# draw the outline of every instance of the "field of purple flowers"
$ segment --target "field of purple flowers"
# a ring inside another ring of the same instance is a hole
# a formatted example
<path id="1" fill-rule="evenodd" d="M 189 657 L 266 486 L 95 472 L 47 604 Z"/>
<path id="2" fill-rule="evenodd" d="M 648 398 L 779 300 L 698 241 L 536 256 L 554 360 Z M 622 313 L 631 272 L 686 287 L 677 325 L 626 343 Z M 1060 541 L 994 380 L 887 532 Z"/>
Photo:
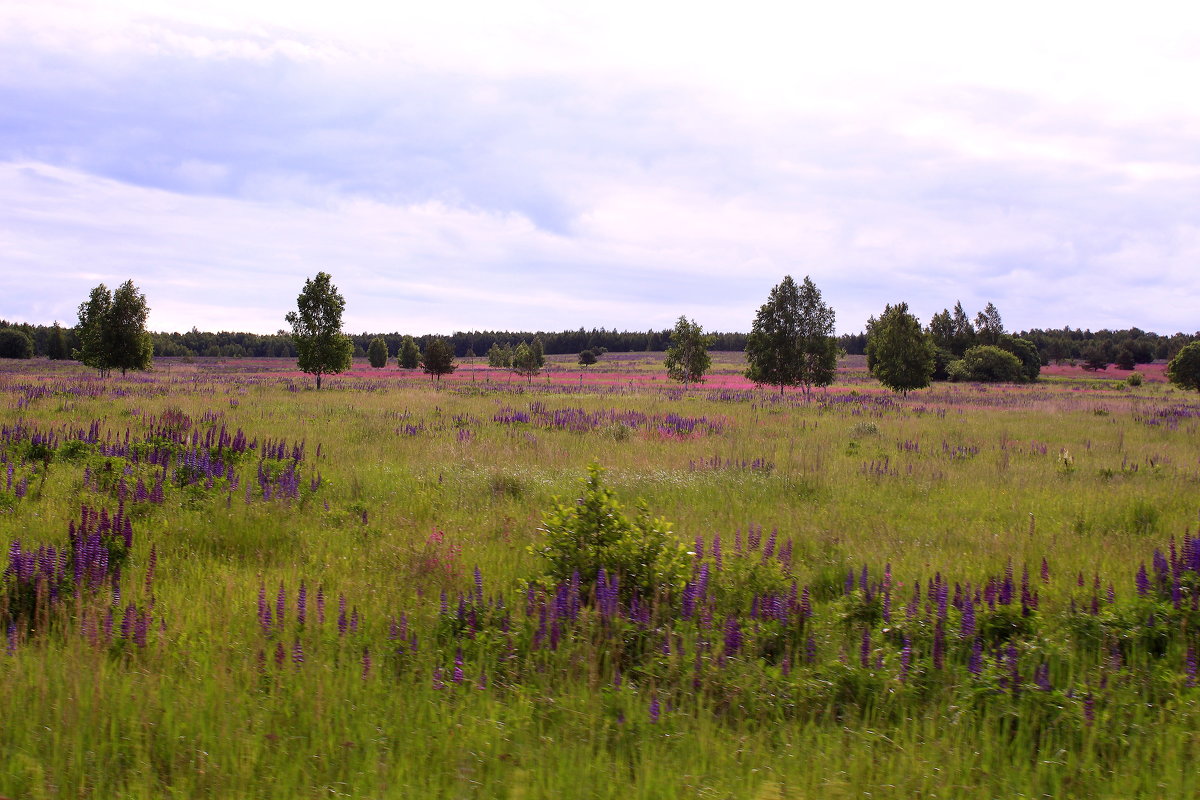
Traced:
<path id="1" fill-rule="evenodd" d="M 855 374 L 810 399 L 718 383 L 685 392 L 663 380 L 520 383 L 481 377 L 440 387 L 399 375 L 329 380 L 319 393 L 290 371 L 203 364 L 103 380 L 73 365 L 33 362 L 0 370 L 0 627 L 0 795 L 8 797 L 915 797 L 1185 797 L 1200 791 L 1193 764 L 1200 751 L 1200 402 L 1168 387 L 1080 381 L 1012 387 L 942 386 L 899 399 Z"/>

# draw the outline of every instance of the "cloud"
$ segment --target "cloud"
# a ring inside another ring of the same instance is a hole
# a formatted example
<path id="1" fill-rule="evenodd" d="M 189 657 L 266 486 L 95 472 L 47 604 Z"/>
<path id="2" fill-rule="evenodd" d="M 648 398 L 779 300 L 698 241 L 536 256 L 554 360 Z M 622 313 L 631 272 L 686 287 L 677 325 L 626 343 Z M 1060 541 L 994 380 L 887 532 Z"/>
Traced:
<path id="1" fill-rule="evenodd" d="M 7 264 L 0 315 L 37 321 L 73 320 L 74 309 L 100 275 L 111 283 L 133 276 L 150 297 L 153 326 L 276 330 L 306 276 L 329 270 L 347 295 L 350 328 L 420 332 L 464 328 L 663 327 L 685 313 L 710 329 L 743 330 L 783 274 L 811 275 L 837 311 L 840 330 L 856 331 L 888 302 L 906 301 L 923 319 L 960 299 L 970 310 L 995 301 L 1009 326 L 1189 328 L 1200 287 L 1195 270 L 1200 99 L 1182 90 L 1194 31 L 1113 17 L 1062 6 L 1010 5 L 982 23 L 961 4 L 794 6 L 752 3 L 733 16 L 672 4 L 587 10 L 540 3 L 368 10 L 350 4 L 331 17 L 302 4 L 210 3 L 195 7 L 129 3 L 7 4 L 0 11 L 0 240 Z"/>

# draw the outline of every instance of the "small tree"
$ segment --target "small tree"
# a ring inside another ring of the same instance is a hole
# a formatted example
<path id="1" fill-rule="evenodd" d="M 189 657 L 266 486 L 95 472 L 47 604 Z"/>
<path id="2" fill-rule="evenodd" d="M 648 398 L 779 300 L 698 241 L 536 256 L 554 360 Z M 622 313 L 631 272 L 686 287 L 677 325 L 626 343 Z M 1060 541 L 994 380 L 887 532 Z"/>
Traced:
<path id="1" fill-rule="evenodd" d="M 1033 382 L 1037 380 L 1040 374 L 1041 364 L 1041 355 L 1036 345 L 1031 341 L 1003 333 L 1000 338 L 998 346 L 1014 355 L 1020 360 L 1024 379 L 1029 382 Z"/>
<path id="2" fill-rule="evenodd" d="M 497 368 L 511 368 L 513 360 L 513 353 L 512 349 L 509 345 L 496 342 L 493 343 L 487 354 L 489 366 Z"/>
<path id="3" fill-rule="evenodd" d="M 1083 349 L 1081 353 L 1081 358 L 1083 362 L 1083 369 L 1090 371 L 1105 371 L 1110 362 L 1109 355 L 1103 345 L 1099 344 L 1092 344 Z"/>
<path id="4" fill-rule="evenodd" d="M 540 335 L 537 334 L 530 345 L 530 349 L 538 370 L 544 369 L 545 363 L 544 345 Z"/>
<path id="5" fill-rule="evenodd" d="M 747 340 L 746 353 L 748 364 L 747 377 L 756 383 L 778 385 L 782 394 L 786 385 L 801 385 L 807 397 L 813 386 L 825 386 L 833 383 L 839 350 L 834 333 L 835 313 L 822 301 L 820 292 L 807 276 L 800 288 L 789 275 L 771 291 L 767 303 L 760 307 Z"/>
<path id="6" fill-rule="evenodd" d="M 668 376 L 672 379 L 684 383 L 685 390 L 690 383 L 702 382 L 704 374 L 711 368 L 711 359 L 708 352 L 714 341 L 714 336 L 704 334 L 700 325 L 681 315 L 670 335 L 670 344 L 666 352 L 665 364 Z"/>
<path id="7" fill-rule="evenodd" d="M 341 331 L 345 300 L 331 283 L 331 275 L 321 271 L 312 279 L 306 279 L 304 287 L 298 298 L 298 311 L 289 312 L 284 319 L 292 326 L 292 338 L 298 353 L 298 362 L 301 370 L 316 376 L 316 388 L 320 390 L 323 374 L 335 374 L 348 370 L 352 365 L 354 346 L 351 339 Z"/>
<path id="8" fill-rule="evenodd" d="M 13 359 L 31 359 L 34 354 L 34 346 L 30 336 L 20 329 L 8 327 L 9 328 L 0 328 L 0 358 Z"/>
<path id="9" fill-rule="evenodd" d="M 373 339 L 369 346 L 367 355 L 369 362 L 372 367 L 377 369 L 385 367 L 389 358 L 388 346 L 384 338 L 381 336 Z"/>
<path id="10" fill-rule="evenodd" d="M 439 382 L 444 375 L 451 374 L 456 368 L 454 361 L 454 351 L 450 344 L 443 338 L 435 337 L 427 345 L 421 362 L 424 373 L 431 375 L 432 380 Z"/>
<path id="11" fill-rule="evenodd" d="M 906 396 L 908 391 L 929 386 L 935 367 L 935 349 L 930 337 L 924 333 L 917 318 L 909 313 L 907 303 L 902 302 L 894 306 L 888 304 L 878 321 L 873 318 L 867 322 L 868 343 L 866 348 L 869 368 L 872 374 L 885 386 Z"/>
<path id="12" fill-rule="evenodd" d="M 511 368 L 519 375 L 527 377 L 529 384 L 532 380 L 532 377 L 538 373 L 540 369 L 537 354 L 531 346 L 523 341 L 514 350 L 511 361 Z"/>
<path id="13" fill-rule="evenodd" d="M 589 349 L 585 349 L 578 354 L 578 364 L 585 369 L 589 366 L 597 363 L 598 358 L 595 352 Z"/>
<path id="14" fill-rule="evenodd" d="M 545 559 L 548 569 L 548 578 L 554 581 L 572 580 L 577 574 L 582 588 L 594 585 L 601 569 L 618 579 L 622 594 L 627 598 L 636 592 L 648 598 L 661 591 L 672 592 L 681 588 L 691 567 L 686 550 L 671 534 L 671 524 L 662 519 L 652 517 L 644 501 L 638 500 L 636 516 L 628 517 L 612 491 L 602 485 L 603 469 L 594 462 L 588 466 L 588 476 L 583 482 L 583 495 L 576 502 L 560 503 L 556 497 L 554 506 L 543 514 L 541 529 L 542 541 L 530 547 L 532 553 Z"/>
<path id="15" fill-rule="evenodd" d="M 1194 342 L 1181 349 L 1169 363 L 1166 374 L 1171 383 L 1184 389 L 1194 389 L 1200 392 L 1200 342 Z"/>
<path id="16" fill-rule="evenodd" d="M 975 323 L 976 335 L 976 341 L 981 344 L 999 346 L 1001 338 L 1005 332 L 999 311 L 993 303 L 989 302 L 983 311 L 977 314 Z"/>
<path id="17" fill-rule="evenodd" d="M 120 369 L 123 375 L 130 369 L 143 370 L 150 368 L 153 356 L 153 341 L 145 326 L 149 311 L 145 297 L 131 281 L 127 280 L 112 294 L 103 283 L 93 289 L 88 300 L 78 308 L 79 322 L 77 328 L 80 345 L 74 356 L 82 363 L 106 374 L 113 369 Z"/>
<path id="18" fill-rule="evenodd" d="M 421 362 L 421 354 L 418 346 L 411 335 L 406 335 L 401 344 L 398 356 L 398 363 L 401 368 L 408 369 L 415 369 L 419 367 Z"/>

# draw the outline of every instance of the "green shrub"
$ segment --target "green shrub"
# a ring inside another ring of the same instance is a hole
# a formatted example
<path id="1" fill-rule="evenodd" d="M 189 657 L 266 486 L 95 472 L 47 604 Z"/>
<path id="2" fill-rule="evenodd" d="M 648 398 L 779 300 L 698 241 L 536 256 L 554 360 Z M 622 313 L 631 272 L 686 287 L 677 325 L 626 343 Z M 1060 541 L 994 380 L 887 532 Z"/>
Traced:
<path id="1" fill-rule="evenodd" d="M 960 361 L 952 362 L 948 369 L 951 380 L 965 380 L 981 382 L 1021 382 L 1027 379 L 1021 360 L 1014 354 L 995 346 L 981 345 L 968 349 Z"/>
<path id="2" fill-rule="evenodd" d="M 1127 384 L 1132 387 L 1142 386 L 1144 378 L 1141 373 L 1134 371 L 1127 378 Z"/>
<path id="3" fill-rule="evenodd" d="M 671 534 L 671 524 L 662 519 L 652 517 L 644 501 L 638 500 L 636 516 L 627 516 L 612 490 L 602 486 L 603 469 L 595 461 L 589 465 L 587 478 L 582 480 L 584 494 L 576 503 L 564 504 L 555 499 L 555 505 L 543 515 L 541 530 L 544 539 L 531 547 L 531 552 L 546 560 L 548 568 L 546 579 L 553 582 L 569 580 L 577 573 L 582 587 L 593 586 L 601 567 L 609 574 L 619 575 L 622 593 L 628 595 L 636 590 L 649 596 L 663 590 L 673 594 L 687 579 L 689 565 L 685 549 Z"/>

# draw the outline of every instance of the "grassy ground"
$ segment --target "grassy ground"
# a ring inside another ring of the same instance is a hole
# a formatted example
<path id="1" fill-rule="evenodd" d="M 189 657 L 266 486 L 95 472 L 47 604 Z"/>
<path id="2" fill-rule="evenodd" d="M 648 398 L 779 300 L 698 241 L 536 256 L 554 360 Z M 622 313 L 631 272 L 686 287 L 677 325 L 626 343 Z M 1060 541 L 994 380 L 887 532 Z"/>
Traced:
<path id="1" fill-rule="evenodd" d="M 155 373 L 102 380 L 70 364 L 5 364 L 0 374 L 0 540 L 10 555 L 0 608 L 7 635 L 0 663 L 0 794 L 11 797 L 806 797 L 1193 796 L 1198 739 L 1196 528 L 1200 482 L 1200 403 L 1155 381 L 1134 389 L 1111 377 L 1059 376 L 1028 386 L 941 385 L 900 399 L 871 382 L 860 363 L 846 363 L 837 384 L 810 397 L 744 386 L 738 354 L 718 355 L 711 382 L 685 392 L 665 379 L 656 356 L 612 356 L 583 372 L 567 360 L 531 382 L 472 363 L 437 387 L 422 377 L 358 367 L 317 393 L 290 362 L 160 363 Z M 558 498 L 571 505 L 593 460 L 628 513 L 640 497 L 688 552 L 684 583 L 605 607 L 588 574 L 557 587 L 530 548 L 543 545 L 542 517 Z M 105 534 L 99 512 L 121 524 Z"/>

